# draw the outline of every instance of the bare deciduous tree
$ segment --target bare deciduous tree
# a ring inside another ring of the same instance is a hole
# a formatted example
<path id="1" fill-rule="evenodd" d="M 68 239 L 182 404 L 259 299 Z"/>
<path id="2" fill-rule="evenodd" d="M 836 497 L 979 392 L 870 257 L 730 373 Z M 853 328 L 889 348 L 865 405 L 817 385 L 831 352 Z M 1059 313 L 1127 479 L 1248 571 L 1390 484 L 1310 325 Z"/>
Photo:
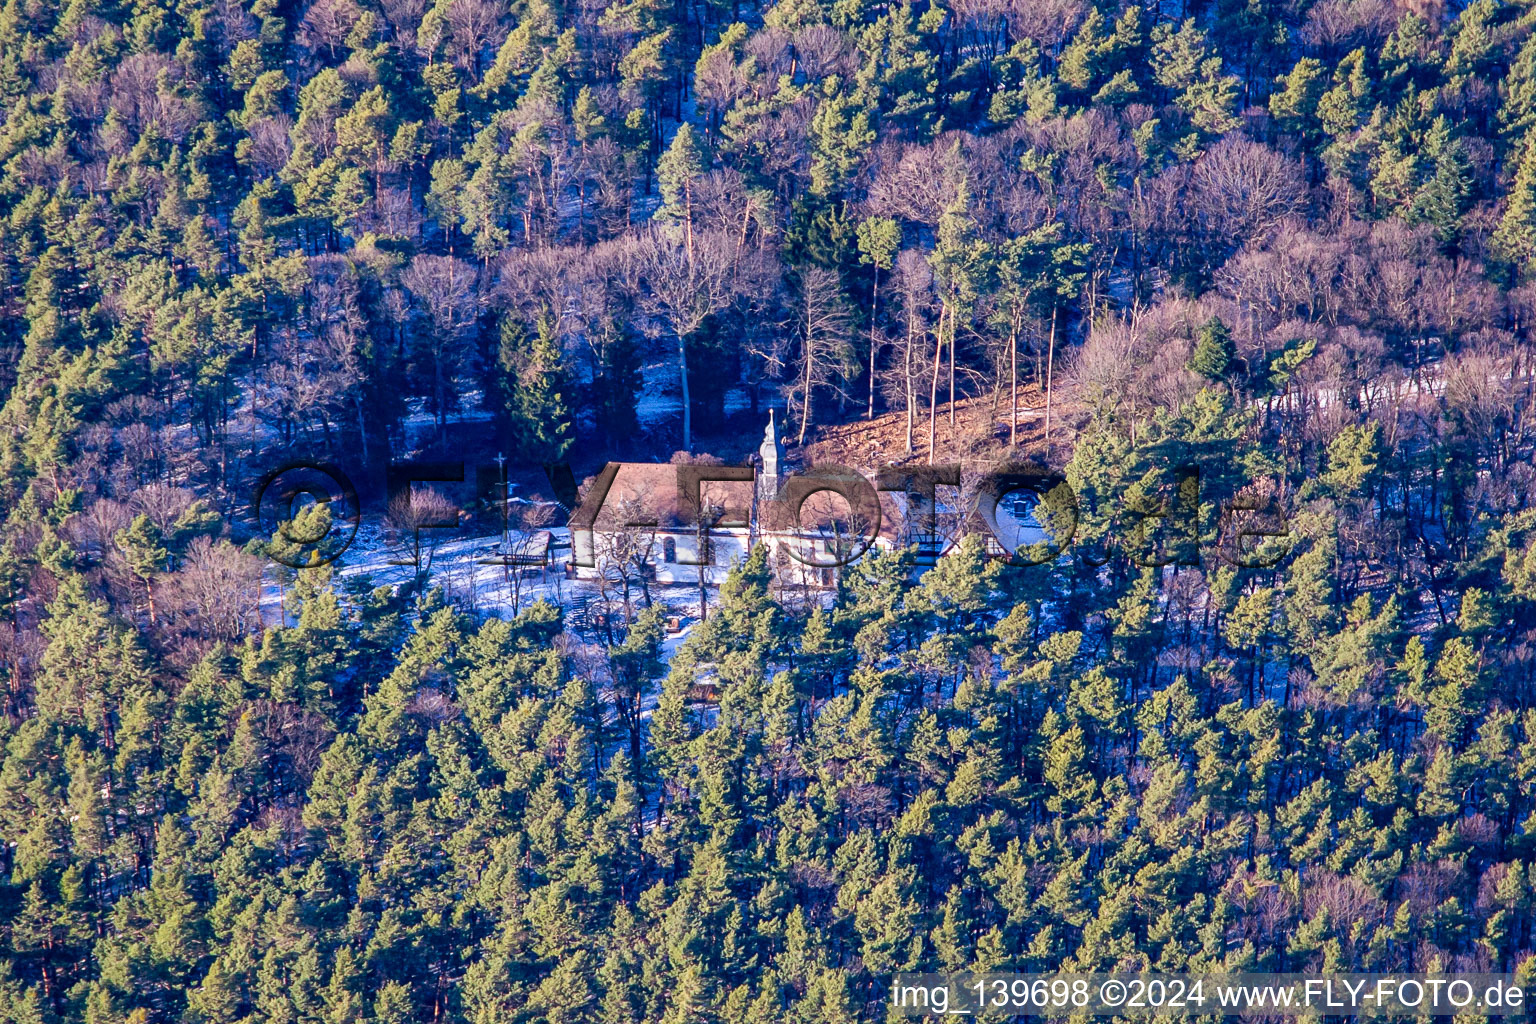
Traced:
<path id="1" fill-rule="evenodd" d="M 795 392 L 801 406 L 798 443 L 803 445 L 810 420 L 815 388 L 830 387 L 845 395 L 843 384 L 859 370 L 849 341 L 852 323 L 837 271 L 812 266 L 801 269 L 795 326 L 801 342 L 800 361 Z"/>
<path id="2" fill-rule="evenodd" d="M 348 35 L 363 13 L 352 0 L 314 0 L 304 14 L 296 36 L 301 45 L 316 53 L 324 50 L 329 60 L 335 61 Z"/>
<path id="3" fill-rule="evenodd" d="M 496 0 L 453 0 L 447 12 L 447 25 L 450 48 L 455 64 L 469 73 L 475 82 L 481 78 L 481 62 L 487 47 L 504 13 L 504 5 Z"/>
<path id="4" fill-rule="evenodd" d="M 835 74 L 845 79 L 851 78 L 858 66 L 855 48 L 847 34 L 828 25 L 812 25 L 801 29 L 794 35 L 794 47 L 807 77 L 812 80 L 820 80 Z"/>
<path id="5" fill-rule="evenodd" d="M 476 272 L 470 264 L 456 257 L 417 254 L 402 275 L 402 282 L 416 302 L 421 313 L 416 334 L 418 360 L 427 364 L 432 380 L 432 405 L 440 435 L 445 428 L 450 388 L 470 353 L 470 347 L 463 343 L 474 325 L 480 304 Z"/>
<path id="6" fill-rule="evenodd" d="M 556 524 L 558 506 L 542 502 L 520 502 L 506 507 L 507 525 L 506 540 L 500 551 L 508 597 L 513 616 L 521 612 L 526 572 L 535 567 L 535 554 L 546 537 L 546 531 Z M 541 564 L 536 566 L 542 574 L 547 567 Z"/>
<path id="7" fill-rule="evenodd" d="M 1228 137 L 1215 145 L 1196 162 L 1192 178 L 1194 210 L 1207 227 L 1208 236 L 1238 246 L 1266 235 L 1300 210 L 1306 194 L 1305 182 L 1298 166 L 1270 147 L 1238 137 Z"/>
<path id="8" fill-rule="evenodd" d="M 439 531 L 458 522 L 459 509 L 446 495 L 434 488 L 412 488 L 401 491 L 390 500 L 386 513 L 386 523 L 396 532 L 396 540 L 407 557 L 392 564 L 411 565 L 417 573 L 430 572 Z"/>
<path id="9" fill-rule="evenodd" d="M 900 401 L 905 416 L 905 451 L 910 455 L 914 450 L 915 417 L 918 404 L 918 382 L 922 367 L 921 354 L 926 348 L 933 294 L 932 286 L 933 278 L 931 266 L 919 250 L 909 249 L 901 252 L 896 260 L 895 283 L 900 300 L 904 328 L 901 344 L 901 360 L 892 362 L 886 372 L 885 387 L 888 401 Z"/>
<path id="10" fill-rule="evenodd" d="M 292 118 L 283 112 L 269 117 L 258 118 L 247 127 L 250 138 L 250 158 L 253 168 L 264 174 L 273 174 L 286 165 L 292 152 Z"/>
<path id="11" fill-rule="evenodd" d="M 398 39 L 403 50 L 408 51 L 416 47 L 418 29 L 427 6 L 426 0 L 381 0 L 380 6 L 394 38 Z"/>
<path id="12" fill-rule="evenodd" d="M 596 532 L 595 556 L 606 603 L 609 584 L 617 584 L 621 590 L 625 621 L 634 621 L 633 587 L 639 587 L 647 607 L 652 603 L 648 584 L 654 572 L 655 526 L 644 524 L 650 504 L 637 494 L 616 499 L 612 504 L 614 523 L 610 528 Z"/>
<path id="13" fill-rule="evenodd" d="M 621 249 L 630 265 L 630 282 L 641 308 L 676 340 L 683 409 L 682 449 L 691 450 L 691 415 L 687 352 L 688 340 L 708 317 L 728 307 L 736 296 L 735 245 L 719 232 L 701 232 L 695 235 L 691 258 L 681 239 L 653 230 L 632 245 Z"/>
<path id="14" fill-rule="evenodd" d="M 215 639 L 234 642 L 259 625 L 259 590 L 262 572 L 262 560 L 225 541 L 201 536 L 194 539 L 189 546 L 182 565 L 172 578 L 174 591 L 189 612 L 200 621 L 200 632 Z"/>
<path id="15" fill-rule="evenodd" d="M 110 105 L 132 126 L 138 129 L 153 123 L 161 136 L 175 143 L 181 142 L 200 119 L 200 111 L 179 93 L 177 88 L 184 74 L 182 66 L 164 54 L 148 52 L 131 54 L 121 61 L 111 79 Z"/>

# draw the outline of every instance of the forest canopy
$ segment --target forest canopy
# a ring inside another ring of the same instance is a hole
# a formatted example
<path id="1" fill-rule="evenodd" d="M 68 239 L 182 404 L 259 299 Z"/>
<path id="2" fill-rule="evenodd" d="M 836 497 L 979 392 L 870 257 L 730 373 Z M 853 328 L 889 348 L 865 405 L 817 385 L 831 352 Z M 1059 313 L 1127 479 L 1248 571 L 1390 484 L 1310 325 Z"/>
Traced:
<path id="1" fill-rule="evenodd" d="M 806 1024 L 882 1020 L 888 976 L 901 970 L 1472 971 L 1536 976 L 1536 7 L 1527 0 L 917 0 L 695 0 L 2 0 L 0 36 L 0 1021 L 92 1024 L 413 1021 Z M 417 551 L 410 584 L 389 587 L 341 563 L 284 569 L 283 537 L 252 530 L 246 502 L 262 472 L 296 453 L 377 473 L 401 454 L 506 456 L 523 478 L 549 463 L 754 450 L 771 407 L 799 460 L 835 427 L 877 419 L 889 428 L 881 462 L 1029 459 L 1061 472 L 1080 502 L 1071 558 L 1007 567 L 973 537 L 918 575 L 911 549 L 873 553 L 813 599 L 782 584 L 763 548 L 739 563 L 681 642 L 648 592 L 594 633 L 543 599 L 500 616 L 460 600 Z M 1213 556 L 1235 507 L 1267 516 L 1271 557 L 1248 565 Z M 1148 560 L 1132 541 L 1181 498 L 1188 547 Z"/>

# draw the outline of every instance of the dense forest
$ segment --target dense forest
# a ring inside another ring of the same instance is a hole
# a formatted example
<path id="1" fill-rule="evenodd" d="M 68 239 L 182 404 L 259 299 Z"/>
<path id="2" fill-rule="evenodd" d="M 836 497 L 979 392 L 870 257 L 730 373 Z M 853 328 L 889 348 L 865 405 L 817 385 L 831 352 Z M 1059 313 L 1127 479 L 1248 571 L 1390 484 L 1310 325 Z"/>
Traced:
<path id="1" fill-rule="evenodd" d="M 908 969 L 1467 970 L 1536 975 L 1536 15 L 1530 0 L 784 0 L 766 7 L 741 0 L 2 0 L 0 41 L 0 1020 L 19 1022 L 686 1022 L 835 1024 L 884 1018 L 889 974 Z M 1027 458 L 1059 469 L 1077 497 L 1075 545 L 1045 565 L 1009 566 L 968 538 L 913 582 L 913 551 L 879 552 L 846 569 L 824 601 L 785 590 L 762 550 L 738 566 L 680 645 L 656 603 L 595 641 L 543 600 L 504 618 L 462 607 L 431 582 L 393 588 L 331 566 L 284 570 L 245 513 L 252 481 L 283 455 L 338 459 L 366 474 L 414 448 L 463 454 L 466 416 L 515 469 L 726 445 L 744 402 L 757 440 L 766 408 L 787 409 L 792 457 L 829 425 L 883 416 L 905 462 Z M 658 371 L 680 397 L 675 416 L 642 424 L 641 388 Z M 957 406 L 986 409 L 996 429 L 977 441 L 949 428 Z M 1269 526 L 1229 543 L 1243 509 Z M 257 606 L 263 578 L 288 611 Z"/>

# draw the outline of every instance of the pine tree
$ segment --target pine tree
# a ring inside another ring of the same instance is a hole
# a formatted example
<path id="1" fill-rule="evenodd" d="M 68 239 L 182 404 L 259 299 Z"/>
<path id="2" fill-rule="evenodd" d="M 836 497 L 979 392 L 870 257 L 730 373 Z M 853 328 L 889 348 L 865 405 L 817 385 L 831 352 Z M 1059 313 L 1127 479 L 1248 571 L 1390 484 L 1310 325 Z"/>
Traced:
<path id="1" fill-rule="evenodd" d="M 1235 112 L 1239 83 L 1236 77 L 1222 74 L 1222 58 L 1213 53 L 1205 35 L 1190 19 L 1175 32 L 1168 26 L 1159 26 L 1153 31 L 1152 64 L 1155 81 L 1169 92 L 1196 132 L 1206 138 L 1221 136 L 1238 124 Z"/>
<path id="2" fill-rule="evenodd" d="M 940 126 L 937 107 L 939 60 L 934 48 L 934 39 L 942 20 L 934 10 L 920 16 L 912 4 L 903 4 L 889 9 L 858 33 L 857 40 L 864 62 L 855 76 L 857 87 L 879 97 L 882 123 L 919 139 L 930 137 Z"/>
<path id="3" fill-rule="evenodd" d="M 1029 315 L 1054 302 L 1056 297 L 1053 277 L 1061 235 L 1060 225 L 1053 221 L 1032 232 L 1007 239 L 997 251 L 996 268 L 998 298 L 993 322 L 1007 333 L 1010 386 L 1010 445 L 1017 444 L 1019 407 L 1018 348 Z"/>
<path id="4" fill-rule="evenodd" d="M 1057 107 L 1056 82 L 1044 69 L 1040 46 L 1035 40 L 1026 38 L 1015 43 L 1006 54 L 993 60 L 992 75 L 997 84 L 988 108 L 988 118 L 996 124 L 1008 124 L 1021 117 L 1032 123 L 1037 123 L 1054 113 Z"/>
<path id="5" fill-rule="evenodd" d="M 704 174 L 706 167 L 704 150 L 691 124 L 684 122 L 677 130 L 670 145 L 657 163 L 656 174 L 663 202 L 655 215 L 660 222 L 681 225 L 686 251 L 691 262 L 694 252 L 694 196 L 697 180 Z"/>
<path id="6" fill-rule="evenodd" d="M 534 337 L 524 351 L 508 351 L 508 336 L 503 332 L 503 347 L 498 359 L 499 364 L 511 363 L 510 370 L 515 376 L 514 390 L 509 400 L 510 432 L 514 448 L 522 460 L 542 464 L 559 462 L 572 442 L 572 427 L 567 399 L 568 387 L 559 345 L 548 317 L 540 317 Z"/>
<path id="7" fill-rule="evenodd" d="M 956 346 L 959 333 L 958 319 L 969 314 L 984 283 L 990 256 L 989 248 L 980 236 L 971 209 L 972 200 L 969 185 L 961 178 L 955 196 L 940 219 L 936 244 L 928 259 L 940 288 L 942 305 L 936 339 L 929 399 L 929 463 L 935 458 L 937 404 L 942 354 L 947 346 L 949 353 L 949 418 L 952 428 L 955 421 L 955 369 L 957 362 Z M 959 162 L 960 155 L 957 144 L 949 153 L 950 161 Z"/>
<path id="8" fill-rule="evenodd" d="M 878 336 L 880 274 L 893 268 L 901 240 L 900 225 L 892 218 L 873 216 L 866 218 L 859 223 L 857 234 L 860 261 L 873 267 L 871 298 L 869 354 L 869 393 L 866 419 L 873 419 L 877 373 L 876 363 L 880 347 Z"/>
<path id="9" fill-rule="evenodd" d="M 1188 364 L 1190 370 L 1213 381 L 1221 382 L 1225 380 L 1230 366 L 1236 354 L 1231 332 L 1219 317 L 1213 316 L 1199 328 L 1195 346 Z"/>
<path id="10" fill-rule="evenodd" d="M 1472 193 L 1472 172 L 1464 144 L 1458 139 L 1452 139 L 1441 146 L 1435 157 L 1434 172 L 1415 198 L 1411 212 L 1413 219 L 1432 225 L 1442 246 L 1453 247 L 1461 232 L 1461 219 L 1468 209 Z"/>
<path id="11" fill-rule="evenodd" d="M 876 136 L 872 113 L 861 91 L 847 91 L 835 75 L 822 82 L 822 97 L 811 123 L 811 192 L 820 197 L 838 197 L 857 172 Z"/>
<path id="12" fill-rule="evenodd" d="M 1519 277 L 1529 276 L 1536 265 L 1536 134 L 1531 134 L 1516 165 L 1514 179 L 1507 197 L 1501 219 L 1490 240 L 1490 250 L 1495 257 L 1511 267 Z"/>
<path id="13" fill-rule="evenodd" d="M 1503 98 L 1499 110 L 1499 121 L 1503 132 L 1511 141 L 1513 150 L 1519 150 L 1536 123 L 1536 36 L 1528 36 L 1514 59 L 1502 84 Z"/>
<path id="14" fill-rule="evenodd" d="M 1319 479 L 1325 485 L 1342 497 L 1359 493 L 1376 471 L 1380 457 L 1380 422 L 1372 421 L 1367 424 L 1346 426 L 1328 445 L 1326 470 Z"/>
<path id="15" fill-rule="evenodd" d="M 1314 144 L 1319 134 L 1317 119 L 1319 106 L 1327 81 L 1325 70 L 1321 62 L 1313 58 L 1305 57 L 1296 63 L 1289 73 L 1276 81 L 1284 86 L 1270 95 L 1268 103 L 1270 114 L 1281 131 L 1296 135 L 1306 144 Z"/>

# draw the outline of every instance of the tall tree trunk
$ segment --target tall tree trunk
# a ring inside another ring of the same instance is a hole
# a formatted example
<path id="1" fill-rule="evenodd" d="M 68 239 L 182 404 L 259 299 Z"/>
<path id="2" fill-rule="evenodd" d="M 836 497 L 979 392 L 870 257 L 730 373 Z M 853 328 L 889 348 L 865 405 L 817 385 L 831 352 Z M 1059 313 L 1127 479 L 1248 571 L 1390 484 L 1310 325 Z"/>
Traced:
<path id="1" fill-rule="evenodd" d="M 943 328 L 946 310 L 941 307 L 939 324 L 935 336 L 935 354 L 930 387 L 928 464 L 934 463 L 936 443 L 936 413 L 937 393 L 943 348 Z"/>
<path id="2" fill-rule="evenodd" d="M 366 467 L 369 463 L 369 456 L 366 421 L 365 422 L 363 403 L 359 392 L 354 399 L 357 411 L 363 462 Z"/>
<path id="3" fill-rule="evenodd" d="M 681 386 L 683 413 L 683 451 L 691 451 L 691 409 L 686 350 L 686 337 L 679 333 L 678 340 L 678 350 L 681 379 Z"/>
<path id="4" fill-rule="evenodd" d="M 951 306 L 949 318 L 949 369 L 948 392 L 948 409 L 949 421 L 953 434 L 956 421 L 955 398 L 956 346 L 957 326 L 955 308 Z"/>
<path id="5" fill-rule="evenodd" d="M 808 328 L 806 340 L 805 369 L 803 388 L 802 414 L 798 438 L 798 444 L 803 446 L 810 414 L 811 395 L 814 354 L 813 342 Z"/>
<path id="6" fill-rule="evenodd" d="M 1017 347 L 1018 331 L 1016 327 L 1011 333 L 1009 346 L 1010 356 L 1011 390 L 1010 441 L 1010 446 L 1016 446 L 1017 442 L 1018 408 L 1018 370 Z"/>
<path id="7" fill-rule="evenodd" d="M 876 325 L 878 309 L 879 267 L 877 263 L 874 267 L 874 280 L 872 292 L 872 304 L 870 332 L 869 380 L 868 403 L 866 420 L 873 420 L 876 383 L 876 374 L 877 340 Z"/>
<path id="8" fill-rule="evenodd" d="M 683 183 L 685 224 L 685 245 L 689 267 L 693 268 L 695 255 L 694 248 L 691 194 L 691 182 L 685 174 Z"/>
<path id="9" fill-rule="evenodd" d="M 914 369 L 913 365 L 914 343 L 913 319 L 909 317 L 904 359 L 904 393 L 906 409 L 906 429 L 905 438 L 907 455 L 913 454 L 914 442 L 913 443 L 916 398 Z"/>
<path id="10" fill-rule="evenodd" d="M 1051 430 L 1052 400 L 1054 346 L 1056 337 L 1057 311 L 1053 304 L 1051 325 L 1048 344 L 1048 350 L 1046 370 L 1046 398 L 1044 428 L 1044 436 L 1047 447 L 1047 457 L 1049 453 L 1049 446 Z"/>

